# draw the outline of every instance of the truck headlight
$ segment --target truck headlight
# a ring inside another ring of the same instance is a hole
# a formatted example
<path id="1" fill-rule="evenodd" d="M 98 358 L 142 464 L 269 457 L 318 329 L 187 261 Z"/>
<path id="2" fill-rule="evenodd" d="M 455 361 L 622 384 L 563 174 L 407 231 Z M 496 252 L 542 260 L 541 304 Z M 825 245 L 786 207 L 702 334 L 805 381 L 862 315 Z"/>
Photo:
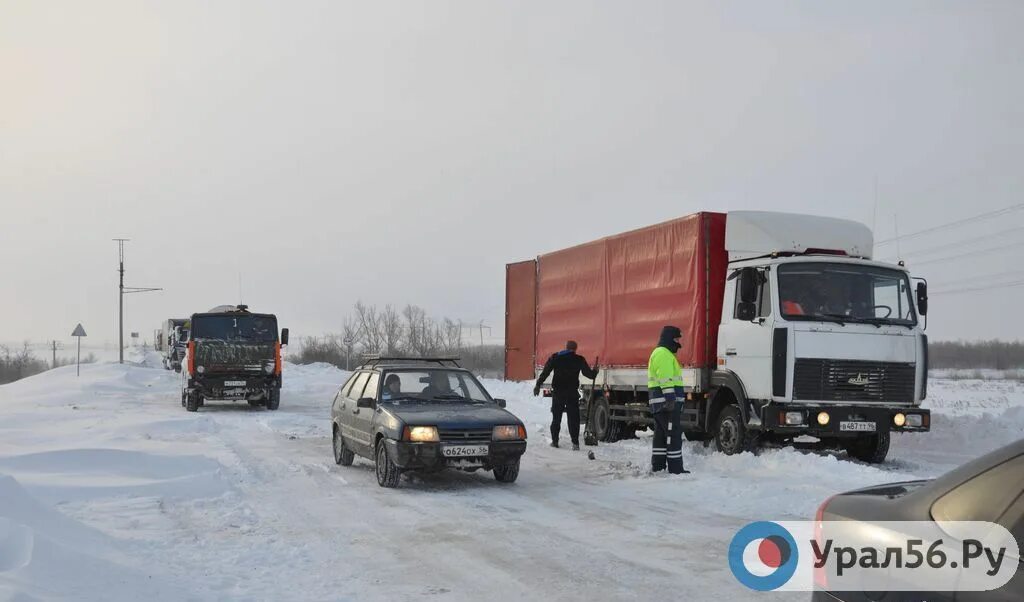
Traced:
<path id="1" fill-rule="evenodd" d="M 907 420 L 907 416 L 902 413 L 896 413 L 893 417 L 893 422 L 896 427 L 902 427 L 906 424 Z"/>
<path id="2" fill-rule="evenodd" d="M 906 417 L 906 425 L 912 427 L 923 427 L 923 416 L 919 414 L 907 414 Z"/>
<path id="3" fill-rule="evenodd" d="M 197 365 L 196 371 L 198 374 L 202 374 L 205 373 L 205 367 L 201 365 L 199 365 L 198 367 Z"/>
<path id="4" fill-rule="evenodd" d="M 796 426 L 804 424 L 804 412 L 794 411 L 796 412 L 786 412 L 784 417 L 785 421 L 785 425 L 790 426 Z"/>
<path id="5" fill-rule="evenodd" d="M 412 442 L 438 442 L 439 438 L 438 429 L 434 426 L 414 426 L 410 427 L 406 426 L 404 433 L 404 440 Z"/>
<path id="6" fill-rule="evenodd" d="M 503 425 L 501 426 L 494 426 L 492 433 L 492 440 L 498 441 L 503 440 L 521 440 L 526 438 L 526 432 L 524 426 L 512 425 Z"/>
<path id="7" fill-rule="evenodd" d="M 828 425 L 830 421 L 830 416 L 828 412 L 822 411 L 817 416 L 817 421 L 819 425 L 824 426 Z"/>

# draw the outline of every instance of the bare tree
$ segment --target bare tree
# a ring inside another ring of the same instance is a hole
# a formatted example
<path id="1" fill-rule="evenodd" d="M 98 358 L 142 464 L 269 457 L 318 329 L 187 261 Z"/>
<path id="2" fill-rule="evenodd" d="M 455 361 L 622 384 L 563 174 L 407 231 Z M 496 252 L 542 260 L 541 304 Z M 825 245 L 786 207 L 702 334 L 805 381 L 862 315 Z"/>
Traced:
<path id="1" fill-rule="evenodd" d="M 395 309 L 390 305 L 386 305 L 383 311 L 379 312 L 379 325 L 383 352 L 390 356 L 398 355 L 401 351 L 402 336 L 403 332 L 401 317 Z"/>
<path id="2" fill-rule="evenodd" d="M 363 352 L 371 354 L 377 354 L 381 353 L 384 343 L 384 338 L 380 323 L 381 320 L 378 312 L 376 306 L 367 306 L 358 300 L 354 307 L 357 322 L 358 322 L 361 342 Z"/>

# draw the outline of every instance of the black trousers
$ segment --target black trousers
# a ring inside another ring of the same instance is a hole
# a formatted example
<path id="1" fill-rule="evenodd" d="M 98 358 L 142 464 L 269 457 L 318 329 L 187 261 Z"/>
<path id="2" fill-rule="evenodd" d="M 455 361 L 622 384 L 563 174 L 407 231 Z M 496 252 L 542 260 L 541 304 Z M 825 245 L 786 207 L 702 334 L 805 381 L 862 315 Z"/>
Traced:
<path id="1" fill-rule="evenodd" d="M 579 444 L 580 416 L 579 406 L 580 398 L 577 390 L 563 391 L 554 390 L 552 396 L 551 410 L 552 414 L 551 433 L 553 441 L 558 442 L 563 412 L 567 415 L 568 428 L 571 441 L 575 444 Z"/>
<path id="2" fill-rule="evenodd" d="M 670 403 L 668 407 L 653 415 L 655 423 L 652 451 L 652 471 L 658 471 L 665 470 L 666 466 L 671 474 L 678 474 L 683 471 L 682 450 L 681 452 L 683 434 L 681 428 L 681 403 Z"/>

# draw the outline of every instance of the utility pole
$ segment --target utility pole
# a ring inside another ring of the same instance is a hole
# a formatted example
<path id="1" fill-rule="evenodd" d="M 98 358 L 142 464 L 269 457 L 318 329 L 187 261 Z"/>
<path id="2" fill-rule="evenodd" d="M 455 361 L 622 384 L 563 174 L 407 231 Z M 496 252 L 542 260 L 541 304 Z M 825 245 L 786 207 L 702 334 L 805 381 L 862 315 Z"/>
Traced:
<path id="1" fill-rule="evenodd" d="M 123 364 L 124 355 L 123 334 L 123 323 L 124 295 L 128 293 L 138 293 L 158 291 L 163 290 L 162 288 L 146 287 L 126 287 L 124 284 L 124 243 L 130 241 L 130 239 L 122 238 L 111 239 L 118 243 L 119 251 L 119 323 L 118 327 L 119 333 L 119 363 Z"/>
<path id="2" fill-rule="evenodd" d="M 57 368 L 56 359 L 56 353 L 57 349 L 62 349 L 64 345 L 55 340 L 51 340 L 52 356 L 52 361 L 51 368 Z"/>

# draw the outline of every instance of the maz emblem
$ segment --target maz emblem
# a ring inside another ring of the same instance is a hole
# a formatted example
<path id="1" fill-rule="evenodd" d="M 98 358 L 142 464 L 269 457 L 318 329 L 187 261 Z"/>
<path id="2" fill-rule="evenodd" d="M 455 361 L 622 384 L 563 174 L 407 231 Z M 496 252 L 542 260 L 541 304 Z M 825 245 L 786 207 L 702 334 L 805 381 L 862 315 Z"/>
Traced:
<path id="1" fill-rule="evenodd" d="M 869 379 L 858 372 L 857 376 L 848 379 L 848 383 L 853 385 L 862 386 L 869 384 Z"/>

